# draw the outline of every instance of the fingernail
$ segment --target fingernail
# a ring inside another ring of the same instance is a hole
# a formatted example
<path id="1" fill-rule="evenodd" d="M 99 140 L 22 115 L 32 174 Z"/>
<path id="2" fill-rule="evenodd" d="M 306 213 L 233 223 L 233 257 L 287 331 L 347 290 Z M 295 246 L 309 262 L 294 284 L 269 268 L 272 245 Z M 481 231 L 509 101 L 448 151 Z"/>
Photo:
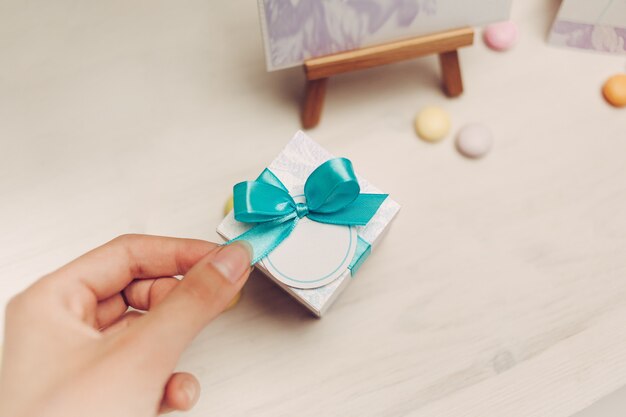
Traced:
<path id="1" fill-rule="evenodd" d="M 242 277 L 244 273 L 250 266 L 252 251 L 251 245 L 244 241 L 238 241 L 229 245 L 222 247 L 211 262 L 212 265 L 229 281 L 234 284 Z"/>
<path id="2" fill-rule="evenodd" d="M 197 385 L 191 380 L 186 379 L 181 382 L 181 387 L 183 391 L 187 397 L 188 401 L 188 407 L 192 407 L 197 401 L 199 395 L 199 391 Z"/>

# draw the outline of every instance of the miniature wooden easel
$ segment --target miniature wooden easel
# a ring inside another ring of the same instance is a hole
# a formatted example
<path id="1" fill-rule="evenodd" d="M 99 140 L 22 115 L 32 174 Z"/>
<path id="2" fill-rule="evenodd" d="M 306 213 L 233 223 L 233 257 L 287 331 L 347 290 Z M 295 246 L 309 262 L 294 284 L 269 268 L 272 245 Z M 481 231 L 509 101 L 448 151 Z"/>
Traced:
<path id="1" fill-rule="evenodd" d="M 321 116 L 328 77 L 339 74 L 373 67 L 433 54 L 439 54 L 444 90 L 447 95 L 451 97 L 459 96 L 463 91 L 463 86 L 458 54 L 458 48 L 472 45 L 474 38 L 474 30 L 470 28 L 457 29 L 390 43 L 315 58 L 305 61 L 304 68 L 307 81 L 305 97 L 302 113 L 302 126 L 306 129 L 314 127 L 318 124 Z"/>

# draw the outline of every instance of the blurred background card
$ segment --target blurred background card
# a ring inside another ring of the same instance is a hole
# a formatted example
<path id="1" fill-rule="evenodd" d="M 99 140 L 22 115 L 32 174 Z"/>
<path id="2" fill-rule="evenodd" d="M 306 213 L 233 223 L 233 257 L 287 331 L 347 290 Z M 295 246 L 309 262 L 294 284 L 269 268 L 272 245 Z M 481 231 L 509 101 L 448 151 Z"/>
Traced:
<path id="1" fill-rule="evenodd" d="M 551 32 L 550 40 L 552 44 L 596 51 L 620 54 L 626 54 L 626 0 L 564 0 Z"/>
<path id="2" fill-rule="evenodd" d="M 301 65 L 306 59 L 415 36 L 466 26 L 478 25 L 494 21 L 509 19 L 511 0 L 326 0 L 259 0 L 259 8 L 264 39 L 268 71 Z"/>

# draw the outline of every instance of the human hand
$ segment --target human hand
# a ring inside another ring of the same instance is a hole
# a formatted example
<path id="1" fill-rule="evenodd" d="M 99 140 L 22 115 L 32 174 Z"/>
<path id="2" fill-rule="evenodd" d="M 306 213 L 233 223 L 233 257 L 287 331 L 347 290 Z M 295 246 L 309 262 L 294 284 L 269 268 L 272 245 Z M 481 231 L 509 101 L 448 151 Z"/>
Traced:
<path id="1" fill-rule="evenodd" d="M 173 373 L 180 355 L 197 334 L 224 309 L 245 283 L 250 272 L 250 250 L 244 242 L 221 247 L 206 241 L 138 235 L 120 236 L 44 277 L 12 299 L 7 307 L 3 366 L 0 372 L 0 416 L 5 417 L 79 417 L 153 417 L 159 412 L 190 409 L 199 398 L 199 382 L 189 373 Z M 147 312 L 127 311 L 129 306 Z M 179 280 L 174 275 L 185 275 Z"/>

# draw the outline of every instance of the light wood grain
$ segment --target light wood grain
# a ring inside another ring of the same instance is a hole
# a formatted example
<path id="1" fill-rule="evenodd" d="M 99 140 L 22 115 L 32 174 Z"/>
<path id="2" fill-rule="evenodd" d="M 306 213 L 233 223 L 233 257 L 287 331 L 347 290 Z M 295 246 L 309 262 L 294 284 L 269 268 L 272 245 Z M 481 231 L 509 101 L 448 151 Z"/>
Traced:
<path id="1" fill-rule="evenodd" d="M 302 111 L 302 124 L 303 128 L 308 129 L 315 127 L 319 123 L 323 109 L 324 101 L 328 79 L 326 78 L 320 78 L 322 79 L 306 80 L 305 95 Z"/>
<path id="2" fill-rule="evenodd" d="M 315 127 L 319 123 L 322 112 L 328 77 L 344 73 L 366 69 L 416 58 L 435 53 L 439 54 L 443 80 L 443 89 L 449 97 L 456 97 L 463 93 L 463 84 L 457 48 L 473 45 L 474 29 L 470 28 L 461 28 L 358 49 L 306 60 L 304 64 L 304 69 L 307 80 L 306 85 L 304 103 L 301 115 L 303 129 L 309 129 Z"/>
<path id="3" fill-rule="evenodd" d="M 439 54 L 440 63 L 442 74 L 443 84 L 444 90 L 449 97 L 457 97 L 463 93 L 463 84 L 459 59 L 458 50 L 450 51 Z"/>
<path id="4" fill-rule="evenodd" d="M 515 49 L 503 55 L 488 50 L 480 43 L 460 51 L 467 90 L 459 99 L 448 100 L 441 94 L 438 59 L 432 56 L 334 78 L 327 96 L 325 120 L 310 135 L 336 155 L 349 157 L 357 170 L 404 206 L 387 235 L 324 319 L 316 320 L 268 280 L 255 273 L 237 306 L 212 323 L 187 350 L 178 367 L 197 374 L 204 390 L 197 407 L 186 416 L 324 416 L 565 417 L 625 384 L 626 343 L 623 322 L 626 305 L 626 149 L 624 112 L 605 105 L 600 86 L 610 74 L 624 70 L 624 58 L 549 47 L 544 41 L 557 2 L 515 1 L 513 17 L 523 34 Z M 215 229 L 234 182 L 255 178 L 299 127 L 297 105 L 302 93 L 302 68 L 267 74 L 259 38 L 256 2 L 156 1 L 142 2 L 59 1 L 36 4 L 10 0 L 1 7 L 0 72 L 0 304 L 45 273 L 118 234 L 133 232 L 216 239 Z M 495 135 L 494 151 L 480 162 L 467 160 L 456 154 L 451 137 L 436 146 L 416 139 L 412 126 L 416 111 L 427 105 L 443 106 L 451 115 L 455 131 L 466 122 L 487 123 Z"/>
<path id="5" fill-rule="evenodd" d="M 473 44 L 474 32 L 473 28 L 462 28 L 383 44 L 306 60 L 304 66 L 307 79 L 311 80 L 325 78 L 342 73 L 360 70 L 416 58 L 426 55 L 453 51 Z"/>

